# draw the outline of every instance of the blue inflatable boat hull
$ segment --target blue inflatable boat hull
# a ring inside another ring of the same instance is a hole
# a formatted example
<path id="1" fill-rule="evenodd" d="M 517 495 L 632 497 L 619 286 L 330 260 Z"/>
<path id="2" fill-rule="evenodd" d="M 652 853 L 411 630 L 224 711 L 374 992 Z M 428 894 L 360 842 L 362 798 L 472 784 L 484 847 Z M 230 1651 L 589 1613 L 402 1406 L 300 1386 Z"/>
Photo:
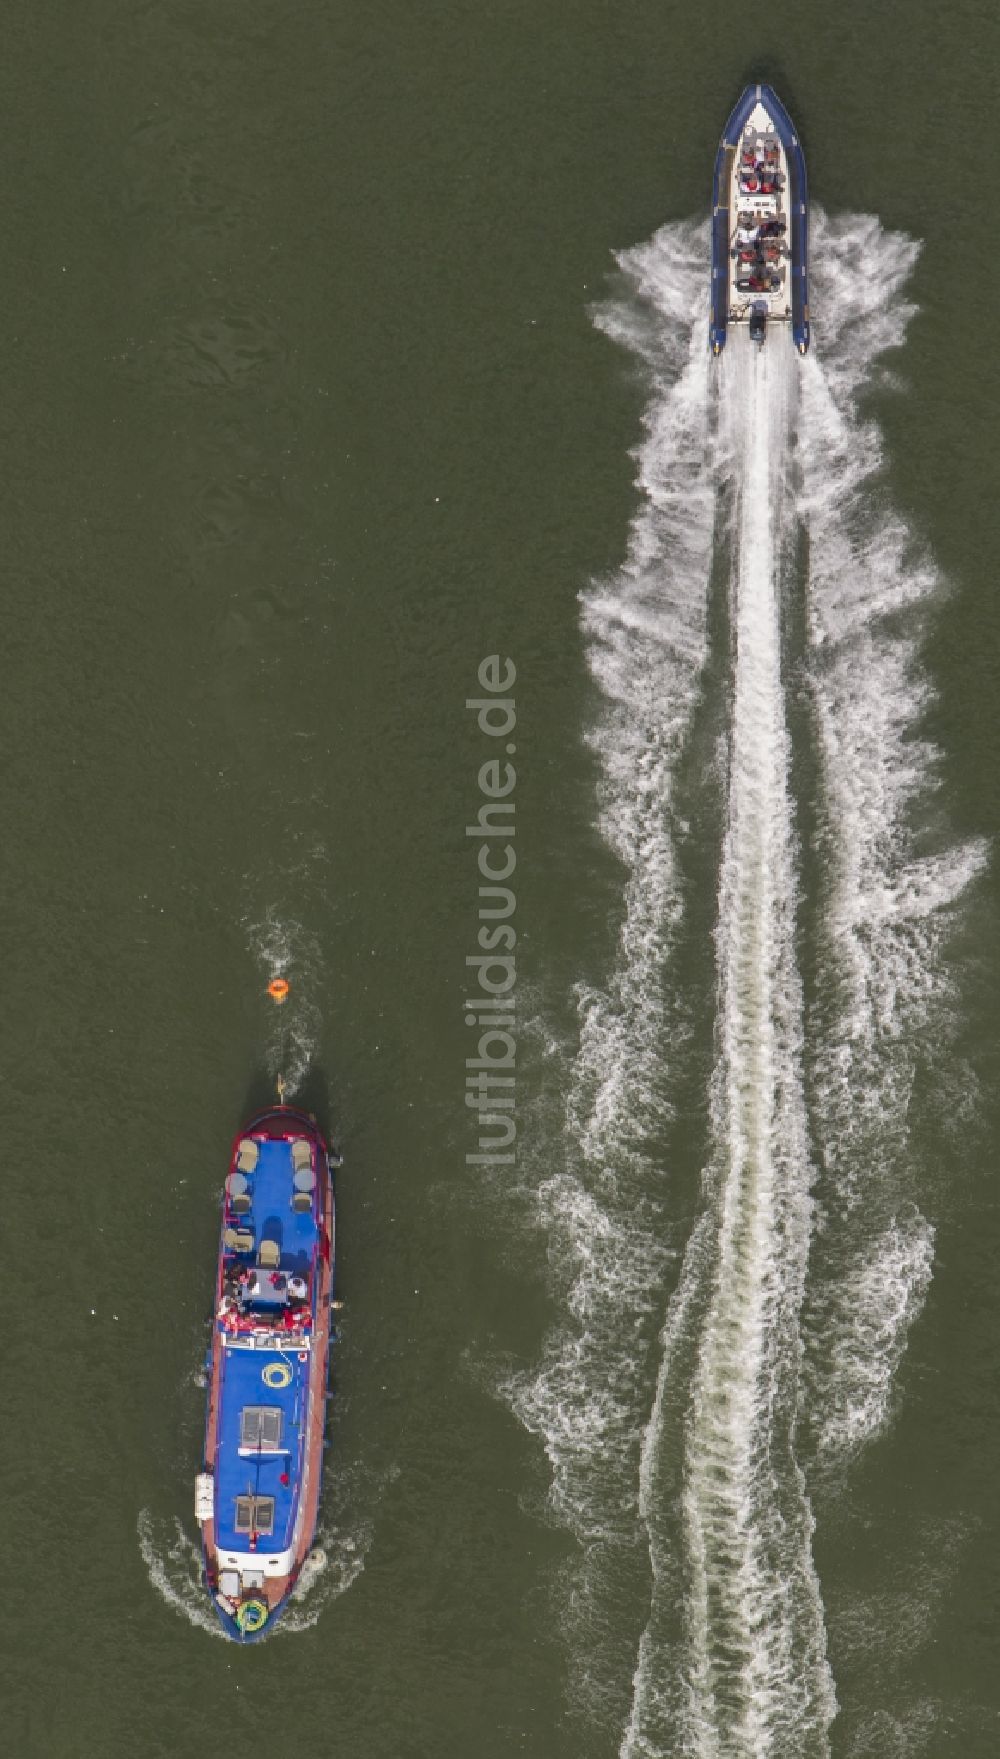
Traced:
<path id="1" fill-rule="evenodd" d="M 724 348 L 732 319 L 731 242 L 737 217 L 732 213 L 734 156 L 739 154 L 745 126 L 758 104 L 765 106 L 784 152 L 788 170 L 788 185 L 784 203 L 788 221 L 788 303 L 794 343 L 800 353 L 808 351 L 810 337 L 808 295 L 808 195 L 804 154 L 789 114 L 769 84 L 756 84 L 746 87 L 726 124 L 716 158 L 713 185 L 712 223 L 711 348 L 717 356 Z"/>

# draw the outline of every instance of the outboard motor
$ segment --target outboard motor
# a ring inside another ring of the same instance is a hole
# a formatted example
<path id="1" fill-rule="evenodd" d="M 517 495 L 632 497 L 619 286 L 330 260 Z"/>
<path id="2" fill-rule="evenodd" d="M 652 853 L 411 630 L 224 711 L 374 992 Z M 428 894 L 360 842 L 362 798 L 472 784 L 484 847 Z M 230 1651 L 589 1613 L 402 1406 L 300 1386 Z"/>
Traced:
<path id="1" fill-rule="evenodd" d="M 749 322 L 749 333 L 751 341 L 761 347 L 765 342 L 768 307 L 766 301 L 754 301 L 751 307 Z"/>

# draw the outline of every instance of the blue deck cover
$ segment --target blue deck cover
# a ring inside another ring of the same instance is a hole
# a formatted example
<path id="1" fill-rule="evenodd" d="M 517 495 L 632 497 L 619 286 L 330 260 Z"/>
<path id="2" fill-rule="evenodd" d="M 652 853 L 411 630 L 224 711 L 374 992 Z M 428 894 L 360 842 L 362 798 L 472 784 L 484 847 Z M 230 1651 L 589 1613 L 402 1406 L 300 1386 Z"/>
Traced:
<path id="1" fill-rule="evenodd" d="M 310 1357 L 300 1363 L 296 1349 L 251 1350 L 231 1346 L 223 1351 L 219 1402 L 219 1434 L 216 1461 L 216 1543 L 219 1551 L 247 1551 L 250 1536 L 235 1529 L 236 1498 L 245 1494 L 274 1497 L 274 1531 L 258 1539 L 256 1549 L 262 1557 L 284 1551 L 291 1543 L 303 1465 Z M 316 1252 L 317 1228 L 313 1213 L 297 1214 L 291 1208 L 292 1172 L 291 1143 L 274 1140 L 261 1142 L 258 1161 L 250 1182 L 252 1209 L 240 1223 L 253 1229 L 257 1248 L 262 1240 L 273 1240 L 280 1248 L 282 1274 L 309 1276 Z M 281 1410 L 280 1452 L 240 1453 L 242 1411 L 249 1405 Z M 279 1361 L 287 1364 L 292 1380 L 284 1387 L 268 1387 L 262 1376 L 268 1365 Z"/>

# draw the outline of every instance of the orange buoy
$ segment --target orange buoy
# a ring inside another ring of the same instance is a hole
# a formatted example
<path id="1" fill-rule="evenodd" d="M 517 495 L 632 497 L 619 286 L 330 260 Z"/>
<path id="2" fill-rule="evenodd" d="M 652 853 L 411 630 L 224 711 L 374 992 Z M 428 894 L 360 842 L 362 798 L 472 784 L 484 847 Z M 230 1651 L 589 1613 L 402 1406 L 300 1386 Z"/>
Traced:
<path id="1" fill-rule="evenodd" d="M 290 992 L 290 986 L 287 980 L 281 977 L 276 977 L 267 985 L 267 992 L 270 998 L 277 1004 L 284 1003 Z"/>

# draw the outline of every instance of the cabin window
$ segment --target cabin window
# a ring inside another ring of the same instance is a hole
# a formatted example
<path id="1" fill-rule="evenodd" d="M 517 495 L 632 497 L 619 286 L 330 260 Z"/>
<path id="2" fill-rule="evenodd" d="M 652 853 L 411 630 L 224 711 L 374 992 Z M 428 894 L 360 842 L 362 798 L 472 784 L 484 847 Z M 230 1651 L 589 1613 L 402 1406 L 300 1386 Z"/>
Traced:
<path id="1" fill-rule="evenodd" d="M 256 1452 L 274 1452 L 280 1449 L 282 1430 L 282 1410 L 276 1407 L 245 1407 L 241 1415 L 241 1449 Z"/>
<path id="2" fill-rule="evenodd" d="M 273 1531 L 275 1502 L 273 1497 L 265 1496 L 256 1497 L 247 1495 L 236 1498 L 235 1532 L 240 1533 L 252 1534 L 260 1536 L 268 1535 Z"/>

